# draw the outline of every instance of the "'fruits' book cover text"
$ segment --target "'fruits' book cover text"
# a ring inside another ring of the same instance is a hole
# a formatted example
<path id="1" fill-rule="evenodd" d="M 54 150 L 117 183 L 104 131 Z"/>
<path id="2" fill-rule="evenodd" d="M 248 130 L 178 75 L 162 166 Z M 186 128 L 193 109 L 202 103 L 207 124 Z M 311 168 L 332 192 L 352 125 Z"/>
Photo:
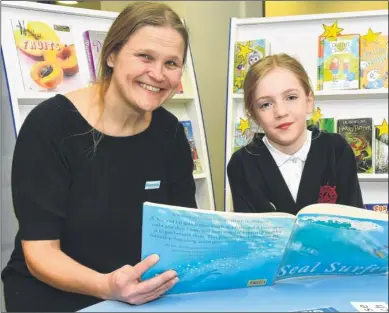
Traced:
<path id="1" fill-rule="evenodd" d="M 69 26 L 56 24 L 51 24 L 41 21 L 31 21 L 16 19 L 12 21 L 12 27 L 20 65 L 25 91 L 48 91 L 61 93 L 71 91 L 80 87 L 81 83 L 80 80 L 78 59 L 71 31 Z"/>

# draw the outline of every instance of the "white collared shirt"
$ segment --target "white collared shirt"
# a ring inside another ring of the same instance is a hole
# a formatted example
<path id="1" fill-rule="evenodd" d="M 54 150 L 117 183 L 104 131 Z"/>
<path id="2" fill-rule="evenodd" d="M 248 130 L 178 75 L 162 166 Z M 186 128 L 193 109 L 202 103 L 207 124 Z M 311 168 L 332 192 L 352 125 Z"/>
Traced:
<path id="1" fill-rule="evenodd" d="M 286 154 L 280 151 L 270 144 L 266 136 L 263 137 L 263 141 L 273 157 L 287 185 L 294 200 L 296 201 L 302 173 L 308 153 L 310 149 L 311 144 L 312 132 L 309 130 L 307 130 L 307 138 L 304 144 L 295 154 L 291 155 Z"/>

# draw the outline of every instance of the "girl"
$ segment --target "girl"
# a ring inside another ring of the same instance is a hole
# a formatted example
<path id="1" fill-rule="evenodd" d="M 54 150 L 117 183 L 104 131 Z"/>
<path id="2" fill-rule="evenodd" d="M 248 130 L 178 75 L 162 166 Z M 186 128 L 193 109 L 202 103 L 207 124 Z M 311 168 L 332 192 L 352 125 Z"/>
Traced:
<path id="1" fill-rule="evenodd" d="M 343 204 L 363 208 L 363 203 L 356 168 L 356 161 L 353 151 L 344 138 L 334 133 L 325 133 L 312 126 L 306 128 L 306 116 L 312 112 L 314 105 L 313 91 L 309 83 L 309 77 L 301 64 L 294 58 L 285 54 L 280 54 L 265 57 L 251 67 L 246 76 L 244 84 L 244 101 L 247 114 L 262 127 L 264 134 L 256 134 L 252 142 L 232 155 L 227 167 L 227 172 L 231 189 L 234 209 L 237 212 L 265 212 L 278 211 L 296 214 L 304 207 L 311 204 L 322 202 Z"/>

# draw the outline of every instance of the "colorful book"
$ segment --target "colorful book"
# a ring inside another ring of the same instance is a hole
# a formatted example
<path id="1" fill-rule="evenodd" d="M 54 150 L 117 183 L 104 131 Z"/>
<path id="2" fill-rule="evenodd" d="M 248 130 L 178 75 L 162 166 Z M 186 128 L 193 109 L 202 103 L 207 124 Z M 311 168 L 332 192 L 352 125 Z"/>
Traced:
<path id="1" fill-rule="evenodd" d="M 68 25 L 47 23 L 43 21 L 32 21 L 20 19 L 15 19 L 11 21 L 12 23 L 12 28 L 19 61 L 20 69 L 25 91 L 49 91 L 61 93 L 68 92 L 77 89 L 82 85 L 79 73 L 79 63 L 71 29 Z"/>
<path id="2" fill-rule="evenodd" d="M 374 129 L 375 141 L 375 173 L 388 173 L 388 164 L 389 160 L 388 159 L 388 136 L 387 123 L 385 118 L 381 125 L 376 125 Z M 385 129 L 386 126 L 386 131 Z"/>
<path id="3" fill-rule="evenodd" d="M 388 204 L 386 203 L 368 203 L 370 204 L 365 204 L 365 209 L 377 212 L 386 213 L 388 213 Z"/>
<path id="4" fill-rule="evenodd" d="M 351 146 L 356 157 L 357 163 L 357 173 L 373 173 L 373 168 L 372 164 L 373 156 L 372 140 L 373 132 L 373 125 L 372 118 L 358 118 L 354 119 L 339 119 L 337 122 L 337 133 L 341 134 Z"/>
<path id="5" fill-rule="evenodd" d="M 334 133 L 335 131 L 335 119 L 333 118 L 321 118 L 315 123 L 315 127 L 324 132 Z M 313 125 L 313 123 L 312 119 L 310 119 L 306 121 L 307 126 Z"/>
<path id="6" fill-rule="evenodd" d="M 319 72 L 319 79 L 322 75 L 323 80 L 322 85 L 322 90 L 356 89 L 359 89 L 359 78 L 360 74 L 359 59 L 359 43 L 360 35 L 356 34 L 354 35 L 340 35 L 335 38 L 325 38 L 323 41 L 323 68 Z"/>
<path id="7" fill-rule="evenodd" d="M 173 294 L 263 286 L 275 284 L 281 280 L 302 277 L 317 277 L 343 275 L 352 276 L 379 274 L 388 274 L 388 218 L 382 213 L 336 204 L 315 204 L 303 208 L 297 216 L 281 212 L 263 213 L 247 213 L 225 212 L 186 208 L 147 202 L 143 206 L 142 237 L 142 260 L 153 253 L 160 256 L 159 262 L 144 274 L 142 279 L 148 279 L 171 269 L 177 271 L 179 282 L 166 293 Z"/>
<path id="8" fill-rule="evenodd" d="M 265 56 L 270 54 L 270 43 L 265 39 L 258 39 L 256 40 L 252 40 L 236 42 L 235 46 L 234 61 L 234 74 L 233 93 L 243 93 L 243 83 L 247 72 L 250 67 Z"/>
<path id="9" fill-rule="evenodd" d="M 361 55 L 360 60 L 360 89 L 373 89 L 388 88 L 388 35 L 381 35 L 377 37 L 376 41 L 367 43 L 365 40 L 361 40 L 361 44 L 360 51 Z"/>
<path id="10" fill-rule="evenodd" d="M 234 133 L 234 137 L 233 150 L 234 152 L 245 146 L 250 143 L 253 139 L 256 133 L 263 132 L 263 129 L 253 122 L 251 122 L 247 119 L 245 119 L 239 118 L 240 122 L 235 123 Z"/>
<path id="11" fill-rule="evenodd" d="M 198 174 L 203 172 L 200 159 L 197 150 L 193 134 L 193 131 L 191 121 L 187 120 L 188 121 L 181 121 L 182 126 L 183 125 L 185 132 L 187 138 L 191 149 L 194 166 L 193 174 Z"/>
<path id="12" fill-rule="evenodd" d="M 88 30 L 83 33 L 84 44 L 85 46 L 88 63 L 90 75 L 90 82 L 94 82 L 97 80 L 99 68 L 100 56 L 105 37 L 108 32 L 102 31 Z"/>

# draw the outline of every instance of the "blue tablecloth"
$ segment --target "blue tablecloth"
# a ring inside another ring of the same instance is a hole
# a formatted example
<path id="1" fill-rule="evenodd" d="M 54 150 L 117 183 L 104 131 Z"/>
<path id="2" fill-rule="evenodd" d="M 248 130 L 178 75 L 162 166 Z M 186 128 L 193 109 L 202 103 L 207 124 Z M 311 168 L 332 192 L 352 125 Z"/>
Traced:
<path id="1" fill-rule="evenodd" d="M 207 292 L 175 295 L 168 295 L 149 303 L 139 306 L 135 306 L 115 301 L 105 301 L 81 310 L 81 312 L 164 312 L 198 312 L 202 311 L 213 312 L 230 312 L 234 311 L 245 312 L 285 312 L 328 307 L 332 307 L 339 311 L 348 312 L 357 311 L 349 302 L 383 302 L 388 303 L 388 275 L 375 275 L 373 276 L 343 277 L 333 277 L 293 279 L 278 282 L 272 286 Z"/>

